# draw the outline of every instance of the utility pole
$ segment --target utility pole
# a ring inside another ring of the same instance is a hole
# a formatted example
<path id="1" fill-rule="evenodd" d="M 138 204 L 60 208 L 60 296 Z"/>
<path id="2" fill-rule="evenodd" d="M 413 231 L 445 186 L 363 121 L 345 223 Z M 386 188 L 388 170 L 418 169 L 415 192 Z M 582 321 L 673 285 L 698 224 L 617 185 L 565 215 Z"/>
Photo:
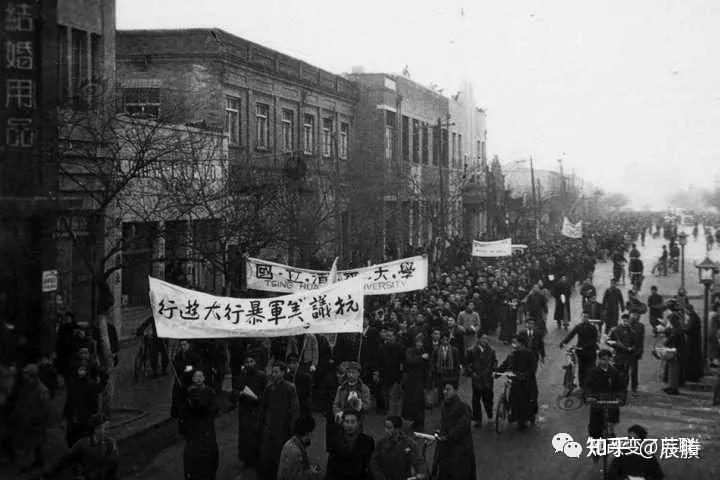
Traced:
<path id="1" fill-rule="evenodd" d="M 540 240 L 540 233 L 538 213 L 538 203 L 537 199 L 535 183 L 534 166 L 533 160 L 531 155 L 530 160 L 530 168 L 532 189 L 533 207 L 535 224 L 535 228 L 536 240 Z"/>
<path id="2" fill-rule="evenodd" d="M 438 118 L 438 139 L 439 143 L 438 148 L 439 156 L 438 163 L 440 194 L 440 238 L 441 242 L 440 249 L 444 252 L 445 248 L 447 228 L 446 201 L 445 196 L 446 196 L 444 183 L 443 166 L 447 156 L 449 156 L 449 142 L 450 136 L 449 127 L 455 124 L 450 122 L 450 115 L 448 112 L 444 123 L 442 118 Z M 447 144 L 443 133 L 443 126 L 447 127 Z"/>

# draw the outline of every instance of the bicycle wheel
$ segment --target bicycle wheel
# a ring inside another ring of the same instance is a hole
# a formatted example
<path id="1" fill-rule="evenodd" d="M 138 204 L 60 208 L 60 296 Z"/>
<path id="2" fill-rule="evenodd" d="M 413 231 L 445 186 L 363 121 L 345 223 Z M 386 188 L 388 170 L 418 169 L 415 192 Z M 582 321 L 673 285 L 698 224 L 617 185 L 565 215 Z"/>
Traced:
<path id="1" fill-rule="evenodd" d="M 563 396 L 569 396 L 573 391 L 575 387 L 574 384 L 574 370 L 572 366 L 568 366 L 565 371 L 563 382 L 563 386 L 564 388 L 563 392 Z"/>
<path id="2" fill-rule="evenodd" d="M 495 429 L 496 433 L 501 433 L 506 430 L 508 422 L 508 408 L 506 404 L 504 399 L 499 402 L 496 409 L 495 420 Z"/>

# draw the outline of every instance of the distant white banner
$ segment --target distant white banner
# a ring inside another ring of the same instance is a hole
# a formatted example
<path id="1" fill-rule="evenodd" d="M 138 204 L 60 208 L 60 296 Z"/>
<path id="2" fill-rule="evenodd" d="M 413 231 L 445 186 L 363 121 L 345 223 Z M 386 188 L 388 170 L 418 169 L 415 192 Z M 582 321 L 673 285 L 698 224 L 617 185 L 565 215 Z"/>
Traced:
<path id="1" fill-rule="evenodd" d="M 513 253 L 520 252 L 518 253 L 523 253 L 528 247 L 527 245 L 523 244 L 512 244 L 511 249 Z"/>
<path id="2" fill-rule="evenodd" d="M 361 333 L 363 329 L 363 298 L 362 281 L 358 278 L 327 285 L 313 291 L 273 298 L 253 299 L 221 297 L 183 288 L 149 276 L 151 306 L 158 336 L 162 338 L 187 338 L 274 337 L 313 333 Z"/>
<path id="3" fill-rule="evenodd" d="M 569 238 L 578 239 L 583 237 L 582 228 L 582 221 L 580 221 L 576 224 L 571 223 L 567 217 L 564 217 L 561 233 L 564 236 Z"/>
<path id="4" fill-rule="evenodd" d="M 511 237 L 503 240 L 489 242 L 473 241 L 472 248 L 472 256 L 481 257 L 497 257 L 512 256 L 512 248 Z"/>
<path id="5" fill-rule="evenodd" d="M 336 281 L 342 281 L 352 278 L 359 278 L 362 282 L 365 295 L 391 294 L 423 289 L 427 287 L 428 273 L 428 261 L 426 256 L 417 256 L 357 269 L 337 271 Z M 330 282 L 330 272 L 296 268 L 276 263 L 249 257 L 246 260 L 246 279 L 248 288 L 263 291 L 286 293 L 300 292 L 322 288 Z"/>

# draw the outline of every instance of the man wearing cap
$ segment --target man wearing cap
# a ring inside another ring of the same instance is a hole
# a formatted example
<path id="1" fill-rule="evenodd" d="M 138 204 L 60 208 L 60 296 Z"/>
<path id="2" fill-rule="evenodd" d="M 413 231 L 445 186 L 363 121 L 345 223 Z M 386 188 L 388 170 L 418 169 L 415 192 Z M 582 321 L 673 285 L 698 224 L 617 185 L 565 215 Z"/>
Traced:
<path id="1" fill-rule="evenodd" d="M 369 388 L 360 380 L 360 365 L 356 362 L 352 361 L 346 363 L 346 379 L 338 388 L 333 405 L 333 410 L 338 422 L 341 420 L 342 411 L 353 410 L 364 414 L 369 409 L 371 400 Z"/>
<path id="2" fill-rule="evenodd" d="M 614 399 L 623 395 L 625 391 L 622 378 L 619 372 L 609 363 L 613 353 L 606 349 L 602 349 L 598 354 L 598 359 L 597 366 L 590 371 L 586 385 L 586 394 L 588 398 L 597 398 L 601 400 Z M 588 428 L 589 436 L 593 438 L 601 438 L 603 434 L 604 420 L 604 410 L 602 406 L 591 404 Z M 619 421 L 619 408 L 611 405 L 608 409 L 608 415 L 607 419 L 610 437 L 614 436 L 614 427 Z M 592 456 L 595 463 L 599 460 L 597 456 Z"/>

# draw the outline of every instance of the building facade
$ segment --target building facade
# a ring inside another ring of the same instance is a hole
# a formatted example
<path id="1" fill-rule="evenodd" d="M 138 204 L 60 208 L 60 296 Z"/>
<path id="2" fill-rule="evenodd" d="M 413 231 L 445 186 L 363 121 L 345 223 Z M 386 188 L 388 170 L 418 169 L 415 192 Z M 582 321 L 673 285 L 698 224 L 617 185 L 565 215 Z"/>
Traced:
<path id="1" fill-rule="evenodd" d="M 0 94 L 6 103 L 0 113 L 3 132 L 0 136 L 0 259 L 3 266 L 0 276 L 0 315 L 3 321 L 14 324 L 36 350 L 32 354 L 53 352 L 54 346 L 55 316 L 71 299 L 71 290 L 82 288 L 84 279 L 67 275 L 66 263 L 72 254 L 57 223 L 76 204 L 64 196 L 56 147 L 62 126 L 62 111 L 82 106 L 85 93 L 89 93 L 100 78 L 113 80 L 114 56 L 115 0 L 52 0 L 37 2 L 5 1 L 0 17 L 0 37 L 4 59 L 0 67 Z"/>
<path id="2" fill-rule="evenodd" d="M 347 76 L 360 87 L 360 101 L 357 107 L 354 162 L 355 184 L 363 187 L 354 193 L 352 223 L 363 228 L 353 238 L 356 243 L 352 246 L 358 261 L 377 260 L 409 254 L 418 249 L 437 252 L 451 237 L 464 235 L 465 206 L 463 200 L 463 192 L 479 168 L 485 147 L 484 114 L 475 107 L 469 83 L 451 99 L 402 75 L 356 72 Z"/>
<path id="3" fill-rule="evenodd" d="M 241 255 L 247 253 L 306 267 L 327 268 L 327 259 L 337 255 L 348 258 L 349 217 L 344 187 L 355 140 L 353 135 L 357 88 L 352 82 L 304 62 L 217 29 L 191 29 L 184 30 L 117 31 L 117 65 L 119 96 L 127 114 L 181 124 L 186 123 L 224 133 L 229 167 L 226 181 L 230 192 L 240 204 L 262 197 L 264 204 L 273 204 L 273 211 L 264 211 L 258 223 L 275 226 L 275 230 L 262 230 L 265 237 L 278 237 L 256 249 L 249 238 L 227 239 L 225 247 L 242 263 Z M 158 275 L 208 291 L 217 291 L 226 285 L 227 277 L 210 283 L 217 275 L 199 272 L 199 266 L 168 261 L 153 268 Z M 219 235 L 207 218 L 199 217 L 193 222 L 173 224 L 173 233 L 143 247 L 145 257 L 169 258 L 174 237 L 195 237 L 193 224 L 203 224 L 211 239 Z M 121 302 L 128 308 L 141 307 L 142 296 L 132 292 L 142 290 L 146 272 L 139 268 L 136 274 L 123 274 Z M 241 231 L 235 237 L 260 236 L 260 232 Z"/>

